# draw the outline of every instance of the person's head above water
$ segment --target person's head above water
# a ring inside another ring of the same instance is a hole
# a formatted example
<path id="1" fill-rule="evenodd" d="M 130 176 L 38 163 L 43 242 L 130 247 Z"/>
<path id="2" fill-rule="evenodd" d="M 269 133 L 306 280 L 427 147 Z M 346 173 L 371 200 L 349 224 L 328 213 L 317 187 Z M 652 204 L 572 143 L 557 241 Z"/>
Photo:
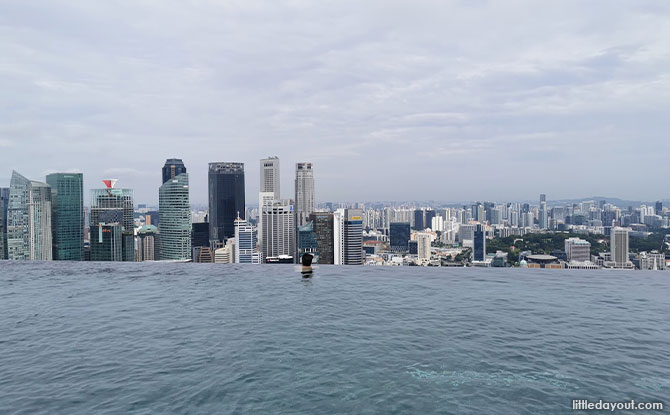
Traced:
<path id="1" fill-rule="evenodd" d="M 303 255 L 301 259 L 301 262 L 303 266 L 311 266 L 313 258 L 313 257 L 311 254 L 307 253 Z"/>

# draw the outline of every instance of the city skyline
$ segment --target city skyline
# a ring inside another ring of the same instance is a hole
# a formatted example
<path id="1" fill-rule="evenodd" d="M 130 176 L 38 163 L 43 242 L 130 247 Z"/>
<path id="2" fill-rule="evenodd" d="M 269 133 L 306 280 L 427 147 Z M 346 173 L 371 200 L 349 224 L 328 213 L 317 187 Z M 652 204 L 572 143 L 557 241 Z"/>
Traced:
<path id="1" fill-rule="evenodd" d="M 299 2 L 200 3 L 193 6 L 177 3 L 98 3 L 39 2 L 2 4 L 2 50 L 7 64 L 0 67 L 1 105 L 8 110 L 0 114 L 0 186 L 8 186 L 12 168 L 29 177 L 41 178 L 52 172 L 82 172 L 87 178 L 85 196 L 103 178 L 113 177 L 135 192 L 136 201 L 157 204 L 155 166 L 176 155 L 188 165 L 194 204 L 207 201 L 207 162 L 233 159 L 255 167 L 261 157 L 276 153 L 287 167 L 306 160 L 318 166 L 318 200 L 533 200 L 545 190 L 555 198 L 609 195 L 636 200 L 663 199 L 665 155 L 670 151 L 665 107 L 670 100 L 668 3 L 658 2 L 512 2 L 342 2 L 312 5 Z M 257 168 L 247 169 L 248 204 L 256 200 Z M 339 185 L 373 177 L 385 177 L 366 189 Z M 291 189 L 292 174 L 285 168 L 280 188 Z"/>

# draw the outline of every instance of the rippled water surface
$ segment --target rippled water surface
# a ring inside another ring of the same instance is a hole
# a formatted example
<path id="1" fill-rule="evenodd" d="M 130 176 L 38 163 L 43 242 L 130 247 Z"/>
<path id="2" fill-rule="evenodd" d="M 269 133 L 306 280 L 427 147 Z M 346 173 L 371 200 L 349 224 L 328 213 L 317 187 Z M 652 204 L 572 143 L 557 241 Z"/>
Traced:
<path id="1" fill-rule="evenodd" d="M 0 413 L 5 414 L 283 414 L 299 413 L 310 414 L 570 414 L 571 399 L 670 401 L 670 272 L 637 272 L 335 267 L 321 266 L 312 280 L 303 281 L 292 266 L 224 266 L 193 264 L 120 264 L 0 263 Z"/>

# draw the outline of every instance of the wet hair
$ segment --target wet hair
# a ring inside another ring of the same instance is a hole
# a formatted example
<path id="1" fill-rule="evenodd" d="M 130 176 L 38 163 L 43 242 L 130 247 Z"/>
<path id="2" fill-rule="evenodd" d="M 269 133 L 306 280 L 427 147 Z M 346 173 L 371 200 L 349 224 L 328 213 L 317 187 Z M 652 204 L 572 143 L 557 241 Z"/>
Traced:
<path id="1" fill-rule="evenodd" d="M 313 257 L 311 254 L 307 253 L 303 255 L 301 259 L 301 264 L 304 266 L 311 266 L 313 258 Z"/>

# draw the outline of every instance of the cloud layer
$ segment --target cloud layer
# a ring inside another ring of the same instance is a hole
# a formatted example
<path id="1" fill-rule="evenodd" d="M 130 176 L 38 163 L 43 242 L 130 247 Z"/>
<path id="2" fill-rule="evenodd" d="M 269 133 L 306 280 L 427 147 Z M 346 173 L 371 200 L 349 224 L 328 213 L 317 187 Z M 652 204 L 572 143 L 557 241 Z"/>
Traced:
<path id="1" fill-rule="evenodd" d="M 254 202 L 258 188 L 258 159 L 270 155 L 281 156 L 283 197 L 291 197 L 294 162 L 315 162 L 318 200 L 399 200 L 534 199 L 540 191 L 556 198 L 601 194 L 648 200 L 668 197 L 667 165 L 670 152 L 670 3 L 644 0 L 616 1 L 402 1 L 134 1 L 84 2 L 51 0 L 39 2 L 3 2 L 0 10 L 0 185 L 7 185 L 13 167 L 32 179 L 42 179 L 47 171 L 83 170 L 87 188 L 95 187 L 109 174 L 120 179 L 119 185 L 134 188 L 137 202 L 156 202 L 162 164 L 169 157 L 183 158 L 191 175 L 192 201 L 206 202 L 208 161 L 245 161 L 248 200 Z"/>

